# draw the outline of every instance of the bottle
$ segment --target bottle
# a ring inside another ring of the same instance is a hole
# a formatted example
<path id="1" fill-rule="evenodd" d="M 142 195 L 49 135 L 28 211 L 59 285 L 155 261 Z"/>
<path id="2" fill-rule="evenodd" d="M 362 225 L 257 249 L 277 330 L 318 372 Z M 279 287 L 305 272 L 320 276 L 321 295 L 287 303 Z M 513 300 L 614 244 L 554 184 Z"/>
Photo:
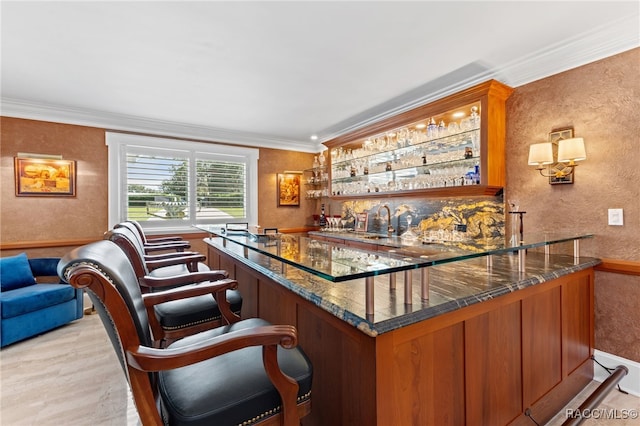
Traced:
<path id="1" fill-rule="evenodd" d="M 327 224 L 326 216 L 325 211 L 325 206 L 323 203 L 321 206 L 321 212 L 319 220 L 319 226 L 321 227 L 325 227 Z"/>
<path id="2" fill-rule="evenodd" d="M 433 117 L 432 117 L 427 127 L 427 133 L 428 139 L 432 139 L 437 138 L 438 132 L 438 127 Z"/>

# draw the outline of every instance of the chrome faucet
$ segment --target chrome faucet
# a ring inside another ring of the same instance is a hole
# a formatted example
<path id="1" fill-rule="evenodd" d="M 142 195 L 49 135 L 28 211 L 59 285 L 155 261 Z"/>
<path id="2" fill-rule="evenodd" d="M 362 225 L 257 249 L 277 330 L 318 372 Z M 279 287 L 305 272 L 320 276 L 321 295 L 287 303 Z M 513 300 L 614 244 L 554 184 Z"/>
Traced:
<path id="1" fill-rule="evenodd" d="M 377 211 L 376 216 L 379 220 L 380 216 L 380 211 L 382 208 L 386 209 L 388 222 L 387 233 L 388 236 L 390 237 L 393 233 L 395 231 L 391 223 L 391 213 L 389 208 L 386 204 L 380 206 Z"/>

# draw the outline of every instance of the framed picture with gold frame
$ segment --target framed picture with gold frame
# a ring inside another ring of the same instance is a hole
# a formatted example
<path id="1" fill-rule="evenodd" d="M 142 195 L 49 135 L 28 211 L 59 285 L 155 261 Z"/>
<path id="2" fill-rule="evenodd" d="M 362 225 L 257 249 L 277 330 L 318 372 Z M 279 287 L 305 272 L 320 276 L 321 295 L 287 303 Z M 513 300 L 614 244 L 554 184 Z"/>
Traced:
<path id="1" fill-rule="evenodd" d="M 278 206 L 291 206 L 300 207 L 300 193 L 301 173 L 284 173 L 282 174 L 277 174 L 277 184 Z"/>
<path id="2" fill-rule="evenodd" d="M 74 197 L 76 194 L 76 161 L 71 160 L 14 157 L 15 184 L 15 190 L 16 196 L 41 196 Z"/>
<path id="3" fill-rule="evenodd" d="M 572 169 L 567 167 L 565 163 L 557 162 L 548 166 L 549 175 L 549 184 L 574 184 L 574 174 L 570 173 Z M 558 153 L 558 144 L 560 140 L 573 138 L 574 132 L 572 126 L 567 128 L 557 129 L 549 133 L 549 142 L 551 142 L 553 151 L 553 158 L 557 159 Z M 558 177 L 555 175 L 559 172 L 564 172 L 564 176 Z"/>

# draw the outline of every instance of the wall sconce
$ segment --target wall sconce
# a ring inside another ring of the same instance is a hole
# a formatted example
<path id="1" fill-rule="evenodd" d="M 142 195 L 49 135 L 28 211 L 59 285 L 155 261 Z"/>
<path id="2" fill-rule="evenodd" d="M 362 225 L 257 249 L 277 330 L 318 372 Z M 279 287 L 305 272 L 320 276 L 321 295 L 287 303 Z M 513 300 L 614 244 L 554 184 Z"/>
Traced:
<path id="1" fill-rule="evenodd" d="M 557 160 L 554 160 L 553 151 L 554 143 L 550 142 L 544 143 L 534 144 L 530 146 L 528 164 L 536 167 L 542 176 L 549 178 L 549 184 L 560 184 L 564 183 L 573 184 L 573 180 L 576 164 L 575 162 L 587 159 L 583 138 L 571 138 L 557 140 Z M 544 173 L 545 166 L 549 169 L 549 174 Z"/>

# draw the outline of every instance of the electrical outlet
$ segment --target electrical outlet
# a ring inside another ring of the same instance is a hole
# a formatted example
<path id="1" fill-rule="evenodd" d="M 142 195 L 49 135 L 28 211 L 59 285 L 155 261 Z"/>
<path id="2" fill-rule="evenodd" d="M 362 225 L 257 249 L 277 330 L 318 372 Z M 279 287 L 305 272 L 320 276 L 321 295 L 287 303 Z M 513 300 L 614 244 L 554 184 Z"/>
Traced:
<path id="1" fill-rule="evenodd" d="M 623 224 L 623 209 L 608 209 L 608 225 L 618 226 L 622 226 Z"/>

